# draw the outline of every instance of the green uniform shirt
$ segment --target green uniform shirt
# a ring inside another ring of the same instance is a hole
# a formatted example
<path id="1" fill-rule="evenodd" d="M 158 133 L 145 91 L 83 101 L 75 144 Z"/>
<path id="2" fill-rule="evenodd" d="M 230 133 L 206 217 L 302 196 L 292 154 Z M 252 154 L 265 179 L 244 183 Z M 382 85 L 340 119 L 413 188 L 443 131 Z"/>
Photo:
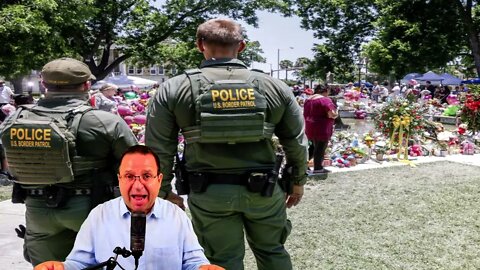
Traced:
<path id="1" fill-rule="evenodd" d="M 146 145 L 152 148 L 159 156 L 164 177 L 160 197 L 171 190 L 172 170 L 178 143 L 178 132 L 187 127 L 195 126 L 196 113 L 194 103 L 192 99 L 190 81 L 186 75 L 179 75 L 163 83 L 149 105 L 145 138 Z M 304 184 L 306 180 L 307 152 L 307 142 L 304 132 L 304 122 L 301 110 L 288 86 L 282 82 L 267 75 L 263 75 L 262 82 L 268 104 L 266 115 L 266 121 L 275 125 L 275 134 L 279 139 L 286 154 L 288 164 L 292 164 L 295 168 L 293 178 L 295 184 Z M 258 142 L 248 143 L 226 144 L 193 143 L 185 146 L 186 167 L 188 171 L 239 174 L 258 169 L 271 169 L 275 161 L 275 150 L 271 140 L 265 140 Z M 236 59 L 205 60 L 201 66 L 202 73 L 211 80 L 232 79 L 246 80 L 251 75 L 246 66 L 240 61 Z"/>
<path id="2" fill-rule="evenodd" d="M 115 174 L 119 164 L 120 158 L 124 151 L 129 147 L 137 144 L 137 140 L 124 120 L 118 116 L 111 113 L 99 110 L 92 110 L 85 113 L 81 119 L 77 132 L 76 145 L 77 155 L 82 156 L 108 160 L 109 169 L 107 167 L 108 174 L 75 176 L 75 180 L 70 183 L 56 184 L 59 186 L 70 188 L 90 188 L 93 181 L 103 180 L 107 181 L 107 179 L 97 179 L 109 176 L 115 178 Z M 37 105 L 41 107 L 52 109 L 64 110 L 68 108 L 77 107 L 81 105 L 86 105 L 86 95 L 75 93 L 56 93 L 50 92 L 45 99 L 40 100 Z M 43 186 L 25 185 L 21 185 L 25 188 L 38 188 Z"/>

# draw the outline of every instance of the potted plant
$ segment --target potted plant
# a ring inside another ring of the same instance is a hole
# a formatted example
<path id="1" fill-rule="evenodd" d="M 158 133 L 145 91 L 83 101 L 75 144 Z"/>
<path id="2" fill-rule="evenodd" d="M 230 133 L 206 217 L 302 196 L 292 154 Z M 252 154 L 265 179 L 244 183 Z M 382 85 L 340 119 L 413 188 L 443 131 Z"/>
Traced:
<path id="1" fill-rule="evenodd" d="M 445 157 L 447 155 L 448 149 L 448 143 L 444 141 L 439 141 L 440 155 L 441 157 Z"/>
<path id="2" fill-rule="evenodd" d="M 376 146 L 374 149 L 376 156 L 376 160 L 381 161 L 383 161 L 384 157 L 384 155 L 386 152 L 386 148 L 384 147 L 380 147 Z"/>

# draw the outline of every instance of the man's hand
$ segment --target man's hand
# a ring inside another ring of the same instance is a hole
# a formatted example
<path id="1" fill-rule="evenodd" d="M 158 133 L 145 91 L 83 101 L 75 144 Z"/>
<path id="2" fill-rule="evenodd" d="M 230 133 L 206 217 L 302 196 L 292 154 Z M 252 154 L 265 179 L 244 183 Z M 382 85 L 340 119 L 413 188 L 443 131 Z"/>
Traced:
<path id="1" fill-rule="evenodd" d="M 34 270 L 64 270 L 64 266 L 62 262 L 56 261 L 47 261 L 35 266 Z"/>
<path id="2" fill-rule="evenodd" d="M 24 225 L 20 224 L 18 228 L 15 228 L 15 231 L 18 237 L 22 239 L 26 238 L 25 237 L 26 231 L 26 227 Z"/>
<path id="3" fill-rule="evenodd" d="M 177 205 L 183 210 L 185 210 L 184 199 L 180 196 L 170 191 L 165 199 Z"/>
<path id="4" fill-rule="evenodd" d="M 200 266 L 199 270 L 225 270 L 225 269 L 219 266 L 215 265 L 208 264 L 210 265 L 204 265 Z"/>
<path id="5" fill-rule="evenodd" d="M 292 208 L 290 207 L 295 206 L 300 203 L 304 193 L 304 189 L 303 185 L 293 185 L 293 190 L 292 194 L 288 195 L 287 194 L 287 198 L 286 202 L 287 208 Z"/>

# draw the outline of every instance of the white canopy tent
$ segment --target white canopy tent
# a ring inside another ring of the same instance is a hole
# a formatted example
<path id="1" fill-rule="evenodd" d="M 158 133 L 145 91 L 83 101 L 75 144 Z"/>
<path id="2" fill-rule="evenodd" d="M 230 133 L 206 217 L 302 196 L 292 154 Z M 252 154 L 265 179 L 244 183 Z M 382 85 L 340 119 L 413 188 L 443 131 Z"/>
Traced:
<path id="1" fill-rule="evenodd" d="M 98 89 L 103 85 L 107 83 L 111 83 L 116 85 L 121 89 L 131 89 L 132 87 L 141 89 L 148 88 L 159 82 L 139 77 L 122 75 L 118 75 L 120 76 L 112 76 L 96 82 L 92 87 L 92 89 Z"/>

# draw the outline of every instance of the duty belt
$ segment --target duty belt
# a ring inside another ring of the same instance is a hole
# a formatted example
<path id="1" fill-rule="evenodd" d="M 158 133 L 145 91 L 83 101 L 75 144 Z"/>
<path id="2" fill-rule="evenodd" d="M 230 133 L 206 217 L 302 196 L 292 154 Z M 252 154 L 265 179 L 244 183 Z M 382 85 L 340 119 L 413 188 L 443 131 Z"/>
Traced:
<path id="1" fill-rule="evenodd" d="M 199 176 L 203 177 L 207 180 L 209 184 L 220 184 L 241 185 L 246 185 L 248 182 L 249 174 L 228 174 L 206 173 L 201 173 L 197 172 L 195 173 L 189 173 L 190 178 Z"/>
<path id="2" fill-rule="evenodd" d="M 241 175 L 235 174 L 213 174 L 209 173 L 211 174 L 206 174 L 209 184 L 220 184 L 241 185 L 247 185 L 249 176 L 249 174 L 239 174 Z"/>
<path id="3" fill-rule="evenodd" d="M 87 188 L 81 188 L 77 189 L 67 189 L 68 191 L 67 193 L 72 196 L 76 196 L 89 195 L 91 194 L 91 189 Z M 25 189 L 26 191 L 27 196 L 43 196 L 45 193 L 44 189 Z"/>

